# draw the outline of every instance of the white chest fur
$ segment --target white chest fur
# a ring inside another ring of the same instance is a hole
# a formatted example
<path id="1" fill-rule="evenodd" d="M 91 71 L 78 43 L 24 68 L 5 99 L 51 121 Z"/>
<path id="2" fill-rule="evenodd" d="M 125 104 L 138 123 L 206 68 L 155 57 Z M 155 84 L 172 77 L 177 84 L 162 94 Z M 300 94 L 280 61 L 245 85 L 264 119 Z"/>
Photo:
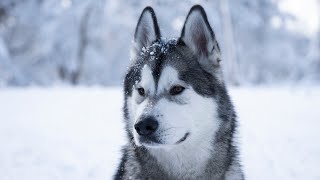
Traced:
<path id="1" fill-rule="evenodd" d="M 154 148 L 150 149 L 151 154 L 156 158 L 160 166 L 170 175 L 175 177 L 179 179 L 191 179 L 196 177 L 199 175 L 203 174 L 208 161 L 213 155 L 212 136 L 211 136 L 200 141 L 196 141 L 190 137 L 190 139 L 180 145 L 170 147 L 162 148 Z"/>

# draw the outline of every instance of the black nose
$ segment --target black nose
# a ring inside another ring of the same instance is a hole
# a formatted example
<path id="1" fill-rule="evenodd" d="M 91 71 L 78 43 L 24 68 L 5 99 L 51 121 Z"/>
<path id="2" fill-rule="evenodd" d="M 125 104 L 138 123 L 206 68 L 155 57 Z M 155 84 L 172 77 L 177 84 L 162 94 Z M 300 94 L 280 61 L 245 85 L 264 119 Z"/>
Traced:
<path id="1" fill-rule="evenodd" d="M 147 117 L 145 118 L 136 124 L 134 126 L 135 129 L 139 135 L 144 136 L 149 135 L 156 131 L 158 127 L 158 122 L 152 117 Z"/>

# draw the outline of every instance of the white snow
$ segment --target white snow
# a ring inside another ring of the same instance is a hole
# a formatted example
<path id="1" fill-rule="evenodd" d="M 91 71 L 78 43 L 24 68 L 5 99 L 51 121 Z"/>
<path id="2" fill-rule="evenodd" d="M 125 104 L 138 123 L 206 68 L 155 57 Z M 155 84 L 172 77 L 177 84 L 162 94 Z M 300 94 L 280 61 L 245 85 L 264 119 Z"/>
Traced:
<path id="1" fill-rule="evenodd" d="M 120 147 L 125 141 L 125 135 L 123 129 L 121 109 L 123 100 L 121 88 L 58 88 L 0 89 L 0 180 L 46 180 L 73 179 L 82 180 L 95 179 L 99 180 L 111 178 L 119 162 L 120 154 Z M 281 88 L 231 88 L 231 95 L 238 112 L 240 125 L 238 139 L 241 145 L 241 156 L 246 176 L 248 180 L 263 179 L 295 180 L 302 179 L 320 179 L 319 165 L 320 159 L 319 127 L 320 123 L 320 87 L 305 88 L 299 87 L 283 87 Z"/>
<path id="2" fill-rule="evenodd" d="M 320 179 L 320 173 L 319 169 L 320 165 L 320 142 L 319 144 L 320 134 L 319 128 L 320 122 L 320 88 L 300 88 L 293 87 L 289 88 L 250 88 L 236 89 L 231 92 L 238 113 L 240 125 L 240 141 L 242 145 L 242 154 L 244 167 L 248 179 L 257 180 L 255 179 L 276 180 L 313 180 Z"/>

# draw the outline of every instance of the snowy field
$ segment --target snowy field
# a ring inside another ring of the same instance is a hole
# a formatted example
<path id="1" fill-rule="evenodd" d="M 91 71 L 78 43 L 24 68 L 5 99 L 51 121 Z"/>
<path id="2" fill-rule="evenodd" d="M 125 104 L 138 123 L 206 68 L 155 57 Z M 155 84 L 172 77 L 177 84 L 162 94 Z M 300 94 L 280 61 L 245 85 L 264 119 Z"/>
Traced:
<path id="1" fill-rule="evenodd" d="M 0 89 L 0 180 L 89 180 L 93 179 L 100 180 L 111 179 L 119 160 L 120 155 L 119 150 L 125 138 L 122 128 L 122 93 L 120 88 L 49 88 L 45 89 L 33 88 L 26 89 Z M 320 179 L 320 87 L 297 88 L 291 87 L 283 88 L 235 88 L 231 89 L 232 98 L 238 112 L 240 125 L 238 139 L 241 145 L 242 161 L 247 179 L 252 180 L 299 180 L 313 180 Z"/>

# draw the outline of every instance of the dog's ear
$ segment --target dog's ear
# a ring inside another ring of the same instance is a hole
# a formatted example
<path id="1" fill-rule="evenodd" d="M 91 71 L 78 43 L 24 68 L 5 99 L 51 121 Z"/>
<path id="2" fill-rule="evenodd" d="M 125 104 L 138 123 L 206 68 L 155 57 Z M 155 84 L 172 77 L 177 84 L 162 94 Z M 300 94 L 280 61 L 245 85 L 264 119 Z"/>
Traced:
<path id="1" fill-rule="evenodd" d="M 210 60 L 210 62 L 200 62 L 203 66 L 212 65 L 219 65 L 220 59 L 220 50 L 213 31 L 209 23 L 205 12 L 203 8 L 199 5 L 194 5 L 190 10 L 185 21 L 182 31 L 180 39 L 192 50 L 194 54 L 200 57 L 205 57 L 203 58 L 199 58 L 203 61 L 205 61 L 204 59 Z"/>
<path id="2" fill-rule="evenodd" d="M 161 33 L 160 35 L 160 30 L 158 24 L 154 10 L 150 7 L 148 5 L 142 12 L 135 30 L 134 39 L 132 50 L 132 54 L 130 54 L 134 57 L 130 57 L 133 59 L 141 52 L 143 47 L 147 47 L 151 45 L 156 40 L 160 39 Z"/>

